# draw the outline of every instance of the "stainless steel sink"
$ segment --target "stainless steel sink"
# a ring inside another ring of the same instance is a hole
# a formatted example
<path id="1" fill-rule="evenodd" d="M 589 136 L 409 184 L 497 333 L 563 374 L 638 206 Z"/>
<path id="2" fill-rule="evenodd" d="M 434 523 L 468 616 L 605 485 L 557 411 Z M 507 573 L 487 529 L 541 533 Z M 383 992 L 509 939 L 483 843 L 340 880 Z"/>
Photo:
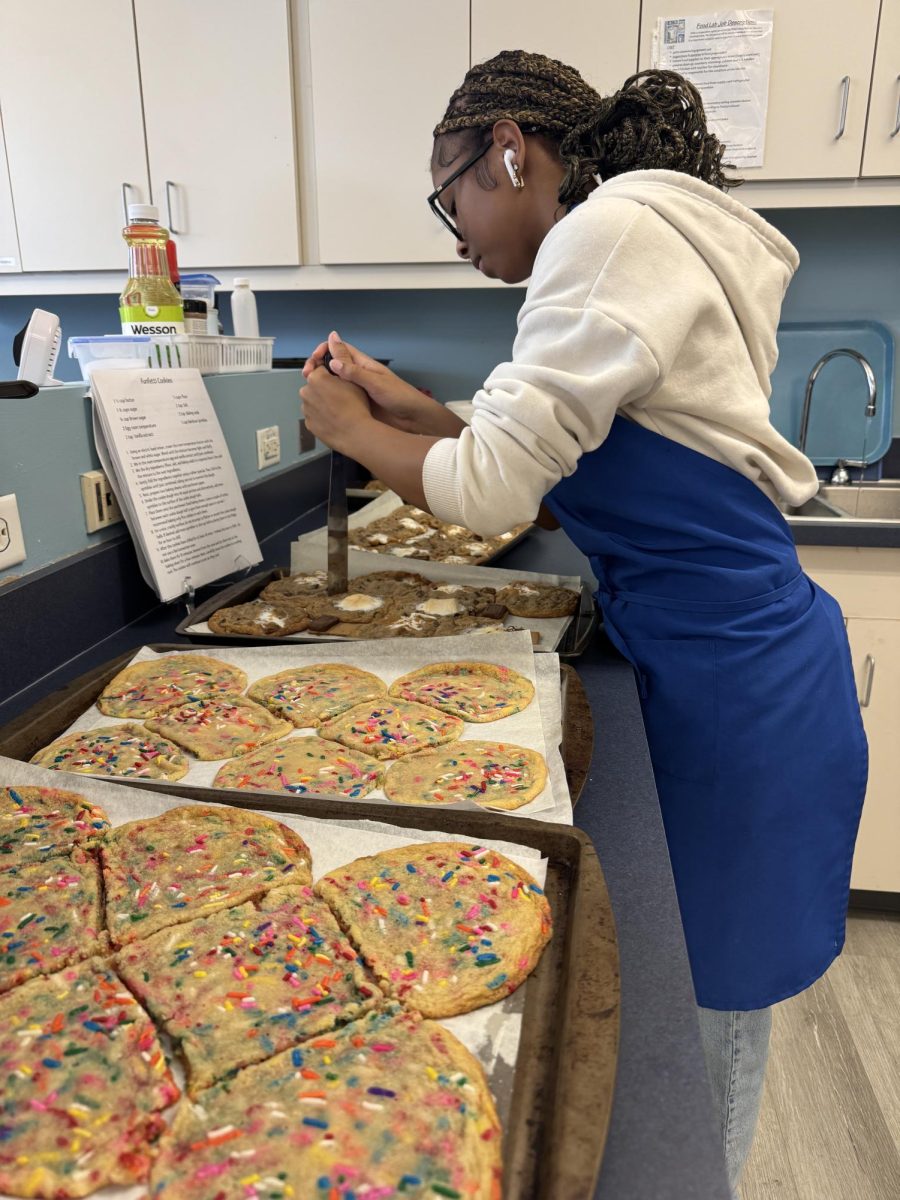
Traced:
<path id="1" fill-rule="evenodd" d="M 800 506 L 781 505 L 790 524 L 818 524 L 847 523 L 871 525 L 882 524 L 900 524 L 900 479 L 842 485 L 822 484 L 816 496 Z"/>

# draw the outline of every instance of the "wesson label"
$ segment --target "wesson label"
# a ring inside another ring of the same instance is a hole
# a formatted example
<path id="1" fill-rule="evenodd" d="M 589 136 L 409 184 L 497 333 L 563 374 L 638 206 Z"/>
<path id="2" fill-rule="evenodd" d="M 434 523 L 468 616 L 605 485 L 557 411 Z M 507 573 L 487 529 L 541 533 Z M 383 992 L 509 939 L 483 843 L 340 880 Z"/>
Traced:
<path id="1" fill-rule="evenodd" d="M 120 306 L 120 317 L 123 334 L 148 336 L 171 335 L 179 335 L 185 333 L 183 311 L 180 305 L 148 306 L 136 306 Z"/>

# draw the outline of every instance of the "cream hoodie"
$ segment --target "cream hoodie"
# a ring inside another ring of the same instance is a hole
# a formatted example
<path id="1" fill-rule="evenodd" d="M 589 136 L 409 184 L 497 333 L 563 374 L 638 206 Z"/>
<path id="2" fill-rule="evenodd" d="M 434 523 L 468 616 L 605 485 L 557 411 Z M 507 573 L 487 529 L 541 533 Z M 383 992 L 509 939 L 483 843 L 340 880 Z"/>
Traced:
<path id="1" fill-rule="evenodd" d="M 784 293 L 800 259 L 791 243 L 753 211 L 706 183 L 675 171 L 630 171 L 604 183 L 548 233 L 540 247 L 522 308 L 511 361 L 497 365 L 475 397 L 471 425 L 456 439 L 442 439 L 431 448 L 424 462 L 423 483 L 428 504 L 436 516 L 488 536 L 535 517 L 544 494 L 576 469 L 579 457 L 602 444 L 616 413 L 729 466 L 751 479 L 769 496 L 800 504 L 815 493 L 818 484 L 811 463 L 772 427 L 769 410 L 770 376 L 777 359 L 775 334 Z"/>

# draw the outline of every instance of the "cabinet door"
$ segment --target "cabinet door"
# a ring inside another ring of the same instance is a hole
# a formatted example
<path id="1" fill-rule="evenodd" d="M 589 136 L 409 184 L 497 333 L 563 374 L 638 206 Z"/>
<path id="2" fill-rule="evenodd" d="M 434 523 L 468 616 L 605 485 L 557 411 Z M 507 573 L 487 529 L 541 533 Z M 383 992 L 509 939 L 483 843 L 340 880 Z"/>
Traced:
<path id="1" fill-rule="evenodd" d="M 863 718 L 869 742 L 870 760 L 869 780 L 854 861 L 851 883 L 854 888 L 900 892 L 900 620 L 850 618 L 847 625 Z"/>
<path id="2" fill-rule="evenodd" d="M 879 0 L 813 0 L 774 0 L 765 6 L 775 12 L 763 167 L 741 169 L 741 177 L 749 181 L 763 180 L 856 178 L 859 173 L 879 11 Z M 684 8 L 667 0 L 645 0 L 642 10 L 641 66 L 650 66 L 651 40 L 657 19 L 714 10 L 716 5 L 695 5 Z M 847 104 L 843 133 L 839 136 L 842 99 L 846 86 Z"/>
<path id="3" fill-rule="evenodd" d="M 2 113 L 0 113 L 0 272 L 16 272 L 21 270 L 18 240 L 8 171 L 2 120 Z"/>
<path id="4" fill-rule="evenodd" d="M 136 0 L 135 10 L 152 189 L 163 222 L 170 226 L 177 242 L 180 267 L 295 265 L 299 262 L 299 232 L 288 12 L 286 0 L 191 0 Z"/>
<path id="5" fill-rule="evenodd" d="M 552 5 L 523 5 L 520 0 L 473 0 L 471 14 L 471 56 L 473 64 L 482 61 L 505 49 L 520 49 L 543 54 L 575 67 L 591 85 L 604 95 L 618 88 L 627 77 L 636 72 L 641 0 L 558 0 Z"/>
<path id="6" fill-rule="evenodd" d="M 309 0 L 312 105 L 314 121 L 319 257 L 323 263 L 397 263 L 457 261 L 454 240 L 425 204 L 432 185 L 429 167 L 433 130 L 469 66 L 469 0 L 447 0 L 436 6 L 417 0 Z"/>
<path id="7" fill-rule="evenodd" d="M 124 0 L 2 0 L 0 7 L 0 93 L 12 194 L 15 207 L 23 272 L 118 269 L 125 275 L 128 255 L 120 234 L 124 223 L 123 193 L 129 187 L 128 200 L 148 202 L 149 193 L 132 9 Z"/>
<path id="8" fill-rule="evenodd" d="M 900 0 L 882 0 L 882 5 L 865 142 L 862 175 L 867 176 L 900 176 Z"/>

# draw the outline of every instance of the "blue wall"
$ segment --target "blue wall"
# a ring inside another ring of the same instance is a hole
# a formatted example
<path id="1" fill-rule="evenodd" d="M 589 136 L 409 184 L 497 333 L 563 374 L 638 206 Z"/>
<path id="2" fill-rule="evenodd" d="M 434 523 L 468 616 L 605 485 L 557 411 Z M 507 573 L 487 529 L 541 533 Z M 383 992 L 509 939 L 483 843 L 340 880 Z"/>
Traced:
<path id="1" fill-rule="evenodd" d="M 276 337 L 276 355 L 303 355 L 332 328 L 378 357 L 391 357 L 394 369 L 444 400 L 470 397 L 498 360 L 508 357 L 523 292 L 520 288 L 481 290 L 376 291 L 263 293 L 258 296 L 261 330 Z M 795 243 L 801 255 L 801 267 L 789 290 L 783 314 L 785 321 L 837 320 L 867 318 L 882 321 L 900 341 L 900 223 L 897 208 L 784 210 L 763 214 Z M 14 377 L 10 341 L 36 305 L 60 314 L 64 340 L 73 335 L 118 331 L 115 296 L 3 297 L 0 275 L 0 379 Z M 67 358 L 64 344 L 56 374 L 61 379 L 78 379 L 77 364 Z M 223 320 L 230 333 L 228 297 L 221 302 Z M 900 403 L 894 418 L 895 433 L 900 433 Z"/>

